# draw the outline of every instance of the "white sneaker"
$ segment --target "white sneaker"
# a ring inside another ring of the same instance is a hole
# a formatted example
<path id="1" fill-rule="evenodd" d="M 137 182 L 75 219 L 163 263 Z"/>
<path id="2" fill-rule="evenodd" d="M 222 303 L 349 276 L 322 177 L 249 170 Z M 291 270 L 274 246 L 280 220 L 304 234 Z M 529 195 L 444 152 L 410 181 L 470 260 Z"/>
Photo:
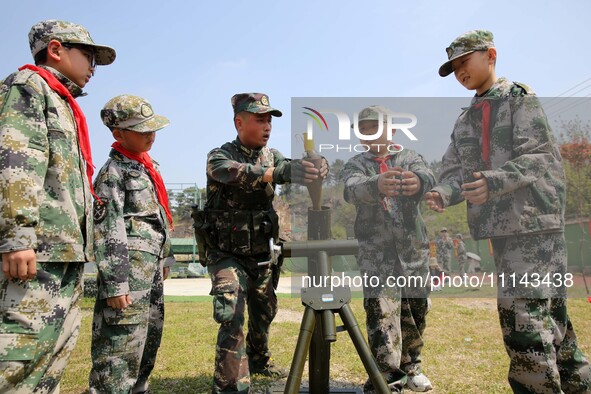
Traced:
<path id="1" fill-rule="evenodd" d="M 411 375 L 407 376 L 407 382 L 406 386 L 412 391 L 419 392 L 424 392 L 432 390 L 432 385 L 429 379 L 422 373 L 415 375 Z"/>

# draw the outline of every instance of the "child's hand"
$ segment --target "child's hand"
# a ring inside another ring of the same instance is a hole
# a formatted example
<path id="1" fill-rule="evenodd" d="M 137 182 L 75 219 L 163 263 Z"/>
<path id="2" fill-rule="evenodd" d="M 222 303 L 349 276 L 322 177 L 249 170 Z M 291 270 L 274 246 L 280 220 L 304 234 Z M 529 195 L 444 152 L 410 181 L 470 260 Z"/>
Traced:
<path id="1" fill-rule="evenodd" d="M 444 207 L 443 206 L 443 201 L 440 194 L 437 192 L 428 192 L 426 193 L 425 194 L 425 198 L 427 205 L 430 209 L 439 213 L 441 213 L 445 211 Z"/>
<path id="2" fill-rule="evenodd" d="M 402 171 L 401 176 L 402 177 L 401 182 L 401 188 L 403 196 L 411 196 L 415 194 L 419 191 L 421 187 L 421 183 L 420 179 L 414 172 L 408 171 Z"/>
<path id="3" fill-rule="evenodd" d="M 107 305 L 112 308 L 115 309 L 124 309 L 128 306 L 131 305 L 131 299 L 129 294 L 125 295 L 124 295 L 107 298 Z"/>
<path id="4" fill-rule="evenodd" d="M 401 173 L 400 171 L 391 169 L 379 175 L 377 184 L 379 192 L 384 195 L 390 197 L 398 196 L 400 193 L 400 179 L 396 179 L 396 177 L 399 177 Z"/>
<path id="5" fill-rule="evenodd" d="M 474 172 L 473 175 L 477 180 L 473 182 L 467 183 L 462 184 L 462 190 L 461 195 L 468 201 L 473 204 L 478 205 L 484 204 L 488 200 L 489 196 L 489 192 L 487 180 L 482 174 L 481 172 Z"/>
<path id="6" fill-rule="evenodd" d="M 28 249 L 26 250 L 22 250 L 10 252 L 2 253 L 2 271 L 6 279 L 20 279 L 24 281 L 35 278 L 37 272 L 36 267 L 36 255 L 34 249 Z"/>
<path id="7" fill-rule="evenodd" d="M 170 270 L 170 267 L 168 266 L 164 267 L 163 268 L 163 280 L 166 280 L 168 278 Z"/>

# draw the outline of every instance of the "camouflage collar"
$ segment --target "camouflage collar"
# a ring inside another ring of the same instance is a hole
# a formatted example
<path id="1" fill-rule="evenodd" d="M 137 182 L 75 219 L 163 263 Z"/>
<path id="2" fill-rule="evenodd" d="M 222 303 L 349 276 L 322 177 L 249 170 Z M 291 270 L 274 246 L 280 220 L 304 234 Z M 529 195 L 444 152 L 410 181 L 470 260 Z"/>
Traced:
<path id="1" fill-rule="evenodd" d="M 65 76 L 55 69 L 51 67 L 44 65 L 38 66 L 47 70 L 53 74 L 59 81 L 61 83 L 68 89 L 74 98 L 81 97 L 79 96 L 84 96 L 88 93 L 83 92 L 82 88 L 81 88 L 76 84 L 70 80 Z"/>
<path id="2" fill-rule="evenodd" d="M 119 152 L 112 148 L 109 154 L 109 157 L 113 158 L 114 160 L 122 162 L 126 161 L 135 162 L 135 160 L 132 160 L 128 158 Z"/>
<path id="3" fill-rule="evenodd" d="M 112 148 L 109 154 L 109 157 L 116 161 L 121 163 L 125 163 L 129 164 L 138 168 L 144 168 L 144 166 L 140 163 L 133 159 L 131 159 L 122 154 L 116 150 Z M 154 166 L 158 166 L 159 164 L 157 161 L 152 158 L 152 162 Z"/>
<path id="4" fill-rule="evenodd" d="M 130 163 L 138 165 L 140 164 L 135 160 L 131 159 L 114 149 L 111 149 L 109 156 L 110 157 L 116 161 L 124 163 Z"/>
<path id="5" fill-rule="evenodd" d="M 237 136 L 234 142 L 234 143 L 242 154 L 250 158 L 254 158 L 258 157 L 260 153 L 262 148 L 255 149 L 249 148 L 243 145 Z"/>
<path id="6" fill-rule="evenodd" d="M 499 77 L 496 81 L 487 91 L 484 95 L 480 96 L 474 96 L 472 103 L 473 104 L 480 99 L 485 98 L 497 98 L 506 96 L 509 91 L 511 86 L 511 82 L 504 77 Z"/>

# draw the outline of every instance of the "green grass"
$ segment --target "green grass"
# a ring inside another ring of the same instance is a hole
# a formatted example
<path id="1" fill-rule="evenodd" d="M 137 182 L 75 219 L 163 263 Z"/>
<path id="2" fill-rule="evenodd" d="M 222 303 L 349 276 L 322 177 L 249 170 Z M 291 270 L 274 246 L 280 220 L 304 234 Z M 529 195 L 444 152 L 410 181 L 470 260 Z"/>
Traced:
<path id="1" fill-rule="evenodd" d="M 433 307 L 428 316 L 423 354 L 423 368 L 434 384 L 433 394 L 448 393 L 511 393 L 506 379 L 508 360 L 502 342 L 496 311 L 496 301 L 492 298 L 437 298 L 433 298 Z M 166 297 L 166 315 L 163 341 L 159 352 L 156 366 L 151 377 L 152 393 L 209 393 L 212 377 L 217 326 L 213 320 L 210 298 L 206 297 Z M 280 367 L 289 368 L 298 334 L 303 308 L 299 299 L 286 296 L 279 299 L 280 312 L 272 326 L 270 344 L 274 360 Z M 80 338 L 63 379 L 61 387 L 61 393 L 83 393 L 87 388 L 87 379 L 90 368 L 90 330 L 93 300 L 86 299 L 83 304 L 84 314 Z M 339 333 L 337 342 L 331 346 L 330 379 L 340 387 L 359 387 L 368 377 L 347 333 Z M 586 299 L 570 299 L 569 304 L 569 313 L 572 319 L 582 348 L 586 355 L 591 355 L 591 306 Z M 351 306 L 365 335 L 364 313 L 361 299 L 352 299 Z M 262 393 L 273 381 L 255 376 L 252 393 Z M 307 366 L 304 371 L 303 381 L 307 380 Z"/>

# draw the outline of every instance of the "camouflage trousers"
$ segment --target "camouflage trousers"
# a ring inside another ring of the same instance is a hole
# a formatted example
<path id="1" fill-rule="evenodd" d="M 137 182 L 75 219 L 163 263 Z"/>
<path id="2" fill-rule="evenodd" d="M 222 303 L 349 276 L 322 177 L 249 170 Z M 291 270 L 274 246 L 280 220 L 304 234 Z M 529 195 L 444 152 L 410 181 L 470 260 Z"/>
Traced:
<path id="1" fill-rule="evenodd" d="M 123 310 L 114 309 L 107 306 L 106 299 L 97 299 L 94 309 L 91 352 L 93 363 L 89 378 L 90 393 L 138 393 L 148 390 L 148 378 L 154 367 L 163 332 L 164 314 L 162 266 L 163 260 L 152 254 L 140 251 L 130 251 L 129 256 L 130 263 L 129 284 L 132 304 Z M 99 295 L 101 284 L 99 275 Z"/>
<path id="2" fill-rule="evenodd" d="M 457 259 L 458 263 L 458 271 L 462 274 L 467 273 L 468 269 L 467 262 L 467 256 L 464 254 L 460 255 L 459 255 Z"/>
<path id="3" fill-rule="evenodd" d="M 446 272 L 447 273 L 451 272 L 451 258 L 449 254 L 440 254 L 438 255 L 437 256 L 437 261 L 442 270 Z"/>
<path id="4" fill-rule="evenodd" d="M 212 281 L 213 311 L 213 319 L 220 324 L 217 338 L 213 385 L 212 393 L 248 393 L 250 386 L 250 368 L 263 368 L 268 363 L 271 354 L 268 347 L 270 326 L 277 312 L 277 299 L 272 282 L 272 270 L 267 265 L 259 268 L 249 274 L 236 258 L 227 258 L 207 267 Z M 245 318 L 245 310 L 248 304 L 248 332 L 245 346 L 243 329 Z"/>
<path id="5" fill-rule="evenodd" d="M 405 384 L 407 375 L 415 375 L 421 373 L 421 352 L 424 344 L 423 339 L 423 334 L 426 327 L 426 316 L 430 308 L 430 300 L 426 298 L 401 298 L 401 289 L 386 288 L 376 297 L 370 297 L 364 299 L 364 308 L 366 312 L 366 325 L 368 333 L 368 342 L 373 355 L 389 386 L 393 389 L 401 390 Z M 364 388 L 364 392 L 372 392 L 372 385 L 368 379 Z"/>
<path id="6" fill-rule="evenodd" d="M 37 262 L 37 278 L 28 281 L 6 280 L 0 271 L 0 393 L 59 393 L 59 383 L 78 338 L 81 318 L 80 303 L 82 292 L 82 276 L 84 264 L 76 262 Z"/>
<path id="7" fill-rule="evenodd" d="M 505 347 L 510 359 L 510 365 L 508 377 L 510 385 L 515 393 L 534 393 L 538 394 L 551 393 L 591 393 L 591 371 L 589 363 L 579 348 L 573 326 L 568 315 L 564 290 L 555 282 L 547 288 L 537 287 L 534 291 L 518 284 L 508 283 L 507 276 L 514 272 L 518 280 L 526 274 L 538 274 L 543 276 L 547 274 L 563 276 L 566 271 L 566 244 L 563 232 L 550 234 L 516 236 L 492 240 L 495 262 L 498 273 L 498 293 L 497 306 Z"/>

